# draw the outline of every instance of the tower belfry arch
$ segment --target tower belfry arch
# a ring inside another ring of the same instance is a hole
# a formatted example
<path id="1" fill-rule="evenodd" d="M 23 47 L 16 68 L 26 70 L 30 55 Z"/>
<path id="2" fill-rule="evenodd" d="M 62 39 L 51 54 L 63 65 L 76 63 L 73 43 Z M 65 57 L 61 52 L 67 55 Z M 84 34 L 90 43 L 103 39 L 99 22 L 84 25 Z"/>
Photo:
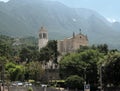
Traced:
<path id="1" fill-rule="evenodd" d="M 42 26 L 39 32 L 39 43 L 38 44 L 39 50 L 47 45 L 48 39 L 48 32 L 45 28 L 45 27 Z"/>

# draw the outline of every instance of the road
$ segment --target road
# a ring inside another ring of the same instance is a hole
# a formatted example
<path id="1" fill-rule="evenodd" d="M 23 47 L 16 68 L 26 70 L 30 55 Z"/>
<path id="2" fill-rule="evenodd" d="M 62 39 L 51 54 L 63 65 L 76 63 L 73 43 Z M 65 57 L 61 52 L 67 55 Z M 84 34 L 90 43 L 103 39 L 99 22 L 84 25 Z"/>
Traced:
<path id="1" fill-rule="evenodd" d="M 33 91 L 66 91 L 61 89 L 48 88 L 38 87 L 34 87 L 33 85 L 32 89 L 33 87 Z M 28 91 L 28 87 L 26 87 L 20 86 L 22 87 L 18 86 L 19 87 L 15 86 L 17 87 L 13 86 L 15 87 L 11 87 L 10 86 L 9 91 Z M 4 91 L 8 91 L 7 87 L 5 87 Z M 1 86 L 1 91 L 3 91 L 3 88 Z"/>

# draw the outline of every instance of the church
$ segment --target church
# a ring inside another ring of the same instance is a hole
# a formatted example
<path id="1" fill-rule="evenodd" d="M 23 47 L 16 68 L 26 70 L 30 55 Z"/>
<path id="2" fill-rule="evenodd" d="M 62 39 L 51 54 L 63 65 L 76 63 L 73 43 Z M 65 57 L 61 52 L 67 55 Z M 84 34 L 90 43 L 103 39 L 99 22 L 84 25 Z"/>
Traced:
<path id="1" fill-rule="evenodd" d="M 79 34 L 77 34 L 73 33 L 73 36 L 69 38 L 66 38 L 62 40 L 57 40 L 57 49 L 60 54 L 63 55 L 67 53 L 69 53 L 74 52 L 82 46 L 88 46 L 88 40 L 87 36 L 83 35 L 81 32 L 81 30 Z M 46 69 L 47 78 L 50 80 L 51 79 L 60 79 L 59 74 L 59 70 L 58 72 L 59 65 L 55 66 L 57 65 L 52 61 L 54 60 L 48 60 L 48 61 L 45 65 L 43 62 L 42 67 L 44 69 Z M 40 31 L 39 32 L 39 37 L 38 44 L 39 50 L 47 45 L 49 39 L 48 38 L 48 31 L 44 28 L 46 27 L 41 27 Z M 59 61 L 61 57 L 62 56 L 59 56 L 57 61 L 59 62 Z"/>
<path id="2" fill-rule="evenodd" d="M 73 52 L 80 48 L 82 46 L 88 46 L 88 40 L 87 36 L 82 34 L 81 31 L 81 29 L 79 34 L 77 34 L 73 33 L 73 36 L 69 38 L 66 38 L 62 40 L 58 40 L 57 43 L 57 48 L 59 49 L 57 49 L 60 54 L 64 54 Z M 39 32 L 39 40 L 38 44 L 39 50 L 43 47 L 45 47 L 47 45 L 48 39 L 48 31 L 43 27 L 42 26 Z"/>
<path id="3" fill-rule="evenodd" d="M 80 31 L 80 33 L 75 35 L 75 33 L 73 33 L 73 36 L 69 38 L 65 38 L 64 40 L 58 40 L 58 46 L 57 44 L 58 48 L 58 51 L 62 54 L 70 53 L 75 51 L 81 47 L 82 46 L 88 46 L 88 40 L 87 36 L 83 35 Z"/>

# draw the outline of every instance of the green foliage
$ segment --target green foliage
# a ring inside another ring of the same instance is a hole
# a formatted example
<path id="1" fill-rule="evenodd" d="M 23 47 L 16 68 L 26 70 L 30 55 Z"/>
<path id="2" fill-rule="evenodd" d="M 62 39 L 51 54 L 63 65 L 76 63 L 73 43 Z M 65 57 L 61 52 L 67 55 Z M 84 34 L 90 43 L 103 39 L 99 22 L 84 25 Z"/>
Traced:
<path id="1" fill-rule="evenodd" d="M 57 64 L 57 58 L 59 54 L 57 50 L 57 41 L 54 40 L 48 41 L 47 45 L 45 46 L 47 47 L 42 48 L 40 51 L 40 56 L 39 60 L 42 61 L 46 61 L 46 62 L 50 60 L 53 60 L 55 64 L 56 62 Z"/>
<path id="2" fill-rule="evenodd" d="M 103 82 L 104 86 L 107 86 L 108 84 L 111 86 L 119 86 L 120 82 L 120 70 L 119 72 L 120 64 L 120 53 L 118 50 L 114 49 L 110 51 L 109 52 L 108 47 L 106 44 L 102 44 L 97 46 L 93 45 L 92 47 L 83 47 L 80 49 L 75 53 L 70 53 L 63 56 L 59 64 L 60 64 L 60 74 L 61 78 L 65 79 L 70 77 L 72 75 L 77 75 L 85 81 L 90 83 L 92 87 L 93 86 L 97 86 L 98 84 L 99 75 L 98 73 L 99 67 L 103 64 L 104 64 L 104 68 L 102 68 L 103 76 Z M 14 39 L 7 36 L 1 35 L 0 36 L 0 63 L 1 65 L 5 65 L 5 75 L 12 81 L 19 80 L 24 81 L 22 80 L 27 80 L 32 79 L 36 81 L 45 79 L 44 74 L 44 70 L 43 70 L 40 62 L 43 61 L 47 62 L 49 60 L 53 60 L 55 64 L 56 62 L 57 64 L 57 58 L 59 54 L 57 50 L 57 41 L 53 40 L 54 41 L 49 41 L 46 47 L 42 48 L 39 52 L 37 47 L 33 44 L 35 43 L 33 38 L 31 37 L 26 39 L 21 39 L 21 40 L 23 44 L 21 45 L 15 46 L 11 45 L 14 43 Z M 21 62 L 17 62 L 17 63 L 14 61 L 18 61 L 21 60 Z M 29 40 L 31 39 L 33 39 L 31 43 Z M 18 52 L 17 55 L 16 54 L 15 56 L 16 52 Z M 12 58 L 17 58 L 17 60 L 15 59 Z M 28 42 L 28 46 L 27 44 Z"/>
<path id="3" fill-rule="evenodd" d="M 79 88 L 83 87 L 83 78 L 82 78 L 77 75 L 71 75 L 73 76 L 69 76 L 67 79 L 66 77 L 65 84 L 67 87 L 75 89 L 75 88 Z"/>
<path id="4" fill-rule="evenodd" d="M 8 61 L 7 57 L 4 56 L 0 56 L 0 64 L 4 64 Z"/>
<path id="5" fill-rule="evenodd" d="M 29 86 L 28 91 L 33 91 L 33 89 L 34 88 L 30 87 Z"/>
<path id="6" fill-rule="evenodd" d="M 9 57 L 12 55 L 12 50 L 11 46 L 12 46 L 13 39 L 7 36 L 1 35 L 0 36 L 0 56 Z"/>
<path id="7" fill-rule="evenodd" d="M 29 25 L 29 28 L 24 22 L 17 18 L 15 17 L 17 16 L 15 16 L 9 12 L 8 13 L 9 10 L 6 11 L 7 7 L 6 10 L 4 7 L 2 12 L 0 9 L 0 17 L 1 15 L 0 20 L 0 33 L 3 34 L 11 36 L 14 36 L 12 35 L 17 36 L 30 35 L 30 33 L 26 33 L 27 31 L 31 31 L 32 29 L 32 27 L 31 29 Z"/>
<path id="8" fill-rule="evenodd" d="M 22 61 L 29 61 L 31 56 L 30 54 L 30 50 L 27 48 L 23 48 L 20 53 L 21 62 Z"/>
<path id="9" fill-rule="evenodd" d="M 65 78 L 71 75 L 76 75 L 77 74 L 81 76 L 83 75 L 81 74 L 85 71 L 83 71 L 85 66 L 86 68 L 87 64 L 83 61 L 81 61 L 81 56 L 78 54 L 70 54 L 72 55 L 65 56 L 60 62 L 60 74 L 62 78 L 64 77 Z"/>
<path id="10" fill-rule="evenodd" d="M 23 79 L 24 75 L 24 67 L 21 65 L 17 65 L 11 62 L 9 62 L 5 65 L 7 66 L 5 67 L 7 72 L 10 74 L 10 79 L 11 81 L 15 81 L 18 80 L 23 81 L 24 77 Z"/>
<path id="11" fill-rule="evenodd" d="M 105 85 L 108 85 L 108 83 L 111 87 L 111 85 L 118 86 L 120 85 L 120 77 L 119 79 L 120 75 L 120 69 L 119 71 L 120 67 L 120 53 L 119 52 L 115 52 L 113 53 L 108 55 L 105 62 L 105 66 L 104 66 L 102 71 L 103 73 L 103 80 Z"/>
<path id="12" fill-rule="evenodd" d="M 19 80 L 20 81 L 32 79 L 36 81 L 41 80 L 43 78 L 44 74 L 44 69 L 43 71 L 42 66 L 40 62 L 35 61 L 33 62 L 29 62 L 29 64 L 22 65 L 13 63 L 14 62 L 7 62 L 5 66 L 6 71 L 9 75 L 9 79 L 12 81 L 16 81 Z"/>
<path id="13" fill-rule="evenodd" d="M 37 48 L 34 46 L 29 46 L 22 48 L 20 52 L 20 56 L 21 62 L 27 62 L 34 61 L 38 61 L 39 57 L 39 53 Z"/>
<path id="14" fill-rule="evenodd" d="M 89 49 L 82 52 L 78 53 L 73 53 L 63 57 L 60 62 L 60 74 L 61 78 L 65 79 L 65 78 L 70 76 L 71 75 L 77 75 L 84 79 L 84 82 L 85 80 L 88 84 L 88 82 L 93 86 L 97 86 L 98 82 L 98 73 L 97 64 L 101 57 L 102 59 L 103 55 L 100 53 L 99 52 L 99 51 L 91 49 Z"/>
<path id="15" fill-rule="evenodd" d="M 100 44 L 102 45 L 98 45 L 97 47 L 100 52 L 106 54 L 108 53 L 108 45 L 106 44 Z"/>
<path id="16" fill-rule="evenodd" d="M 35 80 L 36 81 L 41 80 L 42 76 L 43 78 L 44 73 L 44 69 L 42 67 L 41 63 L 37 61 L 31 61 L 33 62 L 28 62 L 30 63 L 26 65 L 26 69 L 24 70 L 26 70 L 25 77 L 26 80 L 31 79 Z"/>
<path id="17" fill-rule="evenodd" d="M 57 58 L 59 54 L 57 50 L 57 41 L 55 40 L 50 40 L 52 41 L 48 41 L 47 47 L 49 48 L 51 55 L 50 53 L 51 57 L 50 57 L 56 64 L 57 62 Z"/>
<path id="18" fill-rule="evenodd" d="M 20 38 L 21 43 L 25 45 L 26 46 L 36 46 L 36 48 L 38 44 L 36 43 L 38 43 L 38 39 L 34 37 L 31 36 L 29 37 Z M 22 46 L 23 46 L 23 45 L 22 44 Z"/>

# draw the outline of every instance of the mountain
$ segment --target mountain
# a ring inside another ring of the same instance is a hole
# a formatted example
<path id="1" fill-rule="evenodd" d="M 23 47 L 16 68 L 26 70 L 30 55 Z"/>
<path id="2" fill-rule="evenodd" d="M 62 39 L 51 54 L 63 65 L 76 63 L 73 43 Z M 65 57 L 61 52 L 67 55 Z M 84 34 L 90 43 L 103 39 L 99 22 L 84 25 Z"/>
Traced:
<path id="1" fill-rule="evenodd" d="M 38 37 L 38 32 L 41 26 L 45 26 L 49 33 L 49 38 L 52 39 L 61 39 L 72 36 L 73 31 L 74 32 L 79 33 L 79 29 L 83 30 L 82 31 L 82 33 L 87 34 L 90 44 L 94 44 L 106 43 L 110 45 L 110 47 L 117 48 L 120 46 L 119 40 L 120 38 L 120 29 L 119 31 L 120 26 L 119 21 L 116 25 L 116 23 L 111 23 L 104 18 L 103 16 L 96 12 L 92 10 L 81 8 L 71 8 L 61 3 L 56 1 L 42 0 L 10 0 L 10 1 L 6 3 L 0 2 L 0 33 L 12 36 L 23 37 L 32 35 Z"/>
<path id="2" fill-rule="evenodd" d="M 120 22 L 116 22 L 112 23 L 113 28 L 118 31 L 120 31 Z"/>

